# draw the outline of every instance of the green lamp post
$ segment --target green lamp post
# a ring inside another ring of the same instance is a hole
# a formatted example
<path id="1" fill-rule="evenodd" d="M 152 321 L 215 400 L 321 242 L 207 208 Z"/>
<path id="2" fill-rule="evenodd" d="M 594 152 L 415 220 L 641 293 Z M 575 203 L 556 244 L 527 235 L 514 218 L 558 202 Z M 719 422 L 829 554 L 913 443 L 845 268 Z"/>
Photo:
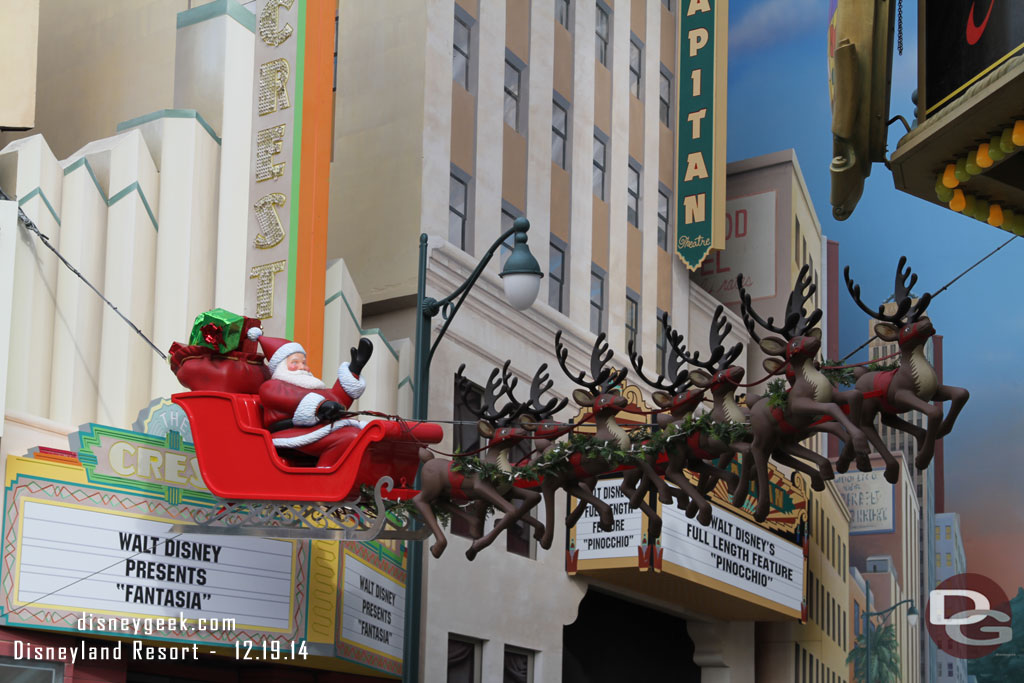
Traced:
<path id="1" fill-rule="evenodd" d="M 537 261 L 527 246 L 527 235 L 530 225 L 526 218 L 518 217 L 512 227 L 497 238 L 465 281 L 448 296 L 440 300 L 426 296 L 426 283 L 428 235 L 424 234 L 420 236 L 415 343 L 413 420 L 424 420 L 428 419 L 429 381 L 429 368 L 438 344 L 445 334 L 458 310 L 496 252 L 509 238 L 514 236 L 513 248 L 500 273 L 507 302 L 515 309 L 520 311 L 528 309 L 536 299 L 543 274 Z M 404 645 L 403 654 L 403 682 L 415 683 L 419 676 L 419 627 L 421 608 L 422 549 L 419 540 L 409 543 L 408 559 Z M 432 343 L 430 331 L 432 321 L 439 313 L 445 321 Z M 421 486 L 418 472 L 414 488 Z"/>
<path id="2" fill-rule="evenodd" d="M 865 610 L 862 614 L 864 623 L 865 645 L 865 683 L 871 683 L 871 638 L 869 617 L 886 616 L 893 612 L 896 608 L 904 604 L 909 604 L 907 615 L 907 621 L 910 627 L 916 626 L 919 617 L 919 613 L 914 604 L 913 599 L 905 599 L 896 603 L 887 609 L 876 612 L 870 612 Z"/>

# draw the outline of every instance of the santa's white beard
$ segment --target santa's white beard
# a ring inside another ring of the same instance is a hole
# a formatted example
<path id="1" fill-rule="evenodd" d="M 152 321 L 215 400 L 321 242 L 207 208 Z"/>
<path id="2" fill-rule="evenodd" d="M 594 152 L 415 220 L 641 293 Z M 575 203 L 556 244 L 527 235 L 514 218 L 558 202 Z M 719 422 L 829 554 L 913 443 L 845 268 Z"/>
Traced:
<path id="1" fill-rule="evenodd" d="M 327 386 L 309 371 L 299 370 L 292 371 L 288 370 L 286 365 L 282 362 L 275 370 L 272 375 L 273 379 L 279 380 L 307 389 L 323 389 Z"/>

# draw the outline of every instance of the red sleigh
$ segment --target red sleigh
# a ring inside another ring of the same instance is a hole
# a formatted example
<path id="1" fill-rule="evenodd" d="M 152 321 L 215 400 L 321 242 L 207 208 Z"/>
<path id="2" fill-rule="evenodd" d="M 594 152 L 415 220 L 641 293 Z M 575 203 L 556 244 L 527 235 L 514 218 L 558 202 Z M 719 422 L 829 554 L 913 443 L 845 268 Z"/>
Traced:
<path id="1" fill-rule="evenodd" d="M 352 505 L 366 486 L 374 490 L 375 511 L 383 510 L 383 498 L 394 498 L 388 492 L 395 484 L 406 490 L 413 485 L 419 463 L 418 451 L 422 445 L 439 443 L 444 435 L 439 424 L 376 420 L 367 423 L 346 450 L 333 460 L 312 466 L 297 466 L 289 453 L 276 450 L 269 432 L 263 428 L 262 409 L 258 395 L 207 391 L 194 391 L 172 395 L 172 400 L 184 410 L 190 422 L 201 476 L 212 494 L 230 502 L 205 521 L 176 530 L 192 533 L 240 534 L 290 538 L 317 538 L 339 540 L 365 540 L 384 537 L 401 538 L 410 537 L 394 519 L 386 520 L 397 532 L 386 533 L 385 514 L 370 514 L 365 506 Z"/>

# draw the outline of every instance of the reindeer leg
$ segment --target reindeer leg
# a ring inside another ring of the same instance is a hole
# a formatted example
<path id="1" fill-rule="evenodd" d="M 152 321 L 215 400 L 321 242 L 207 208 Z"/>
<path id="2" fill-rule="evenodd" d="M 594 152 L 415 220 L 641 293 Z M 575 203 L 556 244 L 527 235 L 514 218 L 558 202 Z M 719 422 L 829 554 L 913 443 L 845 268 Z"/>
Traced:
<path id="1" fill-rule="evenodd" d="M 620 487 L 621 492 L 629 498 L 631 508 L 636 508 L 642 499 L 650 488 L 649 482 L 643 478 L 643 473 L 638 469 L 633 469 L 625 473 L 623 477 L 623 481 Z"/>
<path id="2" fill-rule="evenodd" d="M 824 481 L 817 469 L 798 459 L 781 451 L 776 451 L 772 456 L 775 461 L 779 463 L 790 467 L 807 475 L 811 480 L 811 486 L 814 491 L 823 491 L 825 487 Z"/>
<path id="3" fill-rule="evenodd" d="M 495 490 L 490 484 L 478 481 L 473 488 L 473 494 L 504 512 L 504 516 L 500 519 L 489 533 L 473 541 L 466 553 L 467 559 L 472 561 L 479 552 L 488 546 L 508 527 L 516 522 L 520 516 L 520 510 Z"/>
<path id="4" fill-rule="evenodd" d="M 556 497 L 557 493 L 560 489 L 559 483 L 555 480 L 554 476 L 547 476 L 542 482 L 541 487 L 543 499 L 545 507 L 545 530 L 539 542 L 541 547 L 546 550 L 550 548 L 553 542 L 554 526 L 554 517 Z"/>
<path id="5" fill-rule="evenodd" d="M 522 512 L 520 519 L 534 528 L 534 536 L 535 540 L 540 540 L 544 536 L 546 529 L 545 525 L 533 516 L 528 513 L 540 503 L 542 498 L 537 492 L 527 489 L 513 488 L 509 495 L 515 499 L 523 501 L 523 505 L 519 508 Z"/>
<path id="6" fill-rule="evenodd" d="M 922 448 L 926 434 L 925 429 L 910 422 L 897 415 L 889 413 L 881 413 L 881 422 L 886 425 L 912 435 L 916 441 L 918 449 Z"/>
<path id="7" fill-rule="evenodd" d="M 580 498 L 579 502 L 574 509 L 570 511 L 566 518 L 566 526 L 569 527 L 575 526 L 581 518 L 589 504 L 588 499 Z M 577 481 L 576 485 L 591 495 L 596 485 L 596 478 L 590 478 L 584 481 Z M 573 485 L 572 481 L 567 481 L 563 480 L 559 485 L 571 494 L 570 489 Z"/>
<path id="8" fill-rule="evenodd" d="M 596 509 L 600 518 L 599 527 L 603 530 L 607 532 L 612 530 L 614 526 L 614 519 L 610 506 L 578 483 L 573 482 L 569 482 L 562 486 L 571 494 L 582 500 L 581 504 L 588 503 Z M 573 526 L 579 519 L 575 512 L 567 520 L 567 526 Z M 576 515 L 576 519 L 570 524 L 570 519 Z"/>
<path id="9" fill-rule="evenodd" d="M 933 398 L 940 401 L 951 401 L 950 412 L 941 423 L 936 437 L 941 438 L 948 434 L 952 429 L 957 417 L 964 406 L 969 399 L 969 393 L 967 389 L 945 385 L 940 385 L 937 389 Z"/>
<path id="10" fill-rule="evenodd" d="M 431 553 L 435 558 L 439 558 L 444 551 L 447 545 L 447 540 L 434 514 L 430 503 L 437 497 L 435 492 L 428 492 L 424 490 L 417 494 L 412 500 L 413 504 L 420 516 L 431 530 L 435 540 L 430 549 Z"/>
<path id="11" fill-rule="evenodd" d="M 919 449 L 915 459 L 915 466 L 920 470 L 927 468 L 933 456 L 934 444 L 942 418 L 942 406 L 931 403 L 918 398 L 912 390 L 903 389 L 895 392 L 893 399 L 893 403 L 902 407 L 906 406 L 910 410 L 918 410 L 927 416 L 928 422 L 924 442 Z"/>
<path id="12" fill-rule="evenodd" d="M 855 453 L 848 433 L 840 424 L 833 422 L 826 422 L 814 427 L 811 431 L 829 433 L 838 438 L 844 445 L 839 457 L 835 465 L 837 472 L 844 473 L 848 471 L 850 462 L 856 458 L 858 468 L 862 471 L 871 471 L 870 459 L 866 456 Z M 863 432 L 872 444 L 876 443 L 871 440 L 871 433 L 877 434 L 874 429 L 873 422 L 869 422 L 862 419 L 860 423 Z"/>
<path id="13" fill-rule="evenodd" d="M 849 418 L 837 404 L 817 402 L 809 398 L 800 398 L 790 397 L 789 408 L 795 414 L 807 416 L 827 415 L 844 427 L 850 436 L 856 451 L 867 455 L 868 449 L 868 442 L 863 432 Z"/>
<path id="14" fill-rule="evenodd" d="M 826 481 L 836 478 L 830 461 L 826 458 L 808 448 L 796 443 L 783 443 L 779 448 L 784 452 L 801 459 L 810 461 L 816 465 L 822 480 Z"/>
<path id="15" fill-rule="evenodd" d="M 655 508 L 650 505 L 646 499 L 641 499 L 637 506 L 648 519 L 649 523 L 648 531 L 650 540 L 652 542 L 661 535 L 662 521 Z"/>
<path id="16" fill-rule="evenodd" d="M 671 481 L 677 485 L 683 492 L 689 496 L 690 502 L 686 513 L 688 517 L 693 517 L 696 515 L 699 523 L 706 526 L 710 523 L 712 512 L 711 507 L 707 500 L 694 485 L 689 482 L 684 473 L 680 472 L 677 473 L 673 472 Z M 667 472 L 665 476 L 669 476 Z"/>
<path id="17" fill-rule="evenodd" d="M 442 499 L 435 501 L 435 505 L 448 511 L 453 517 L 457 516 L 465 521 L 470 527 L 469 532 L 471 538 L 476 539 L 483 535 L 483 520 L 485 508 L 476 501 L 464 507 L 457 505 L 449 500 Z"/>
<path id="18" fill-rule="evenodd" d="M 749 486 L 755 463 L 752 453 L 749 449 L 743 456 L 740 477 L 731 499 L 731 504 L 736 507 L 743 507 L 749 491 Z"/>

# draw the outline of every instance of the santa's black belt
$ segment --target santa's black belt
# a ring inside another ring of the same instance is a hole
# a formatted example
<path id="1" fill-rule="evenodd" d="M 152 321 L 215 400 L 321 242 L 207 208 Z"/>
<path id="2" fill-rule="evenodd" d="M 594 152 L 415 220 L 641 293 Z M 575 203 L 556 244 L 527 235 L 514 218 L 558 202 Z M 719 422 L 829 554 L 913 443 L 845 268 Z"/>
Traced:
<path id="1" fill-rule="evenodd" d="M 273 423 L 267 427 L 267 430 L 272 433 L 292 428 L 295 426 L 292 419 L 283 419 Z M 345 418 L 350 417 L 353 413 L 345 412 L 336 419 L 318 422 L 315 426 L 332 423 Z"/>

